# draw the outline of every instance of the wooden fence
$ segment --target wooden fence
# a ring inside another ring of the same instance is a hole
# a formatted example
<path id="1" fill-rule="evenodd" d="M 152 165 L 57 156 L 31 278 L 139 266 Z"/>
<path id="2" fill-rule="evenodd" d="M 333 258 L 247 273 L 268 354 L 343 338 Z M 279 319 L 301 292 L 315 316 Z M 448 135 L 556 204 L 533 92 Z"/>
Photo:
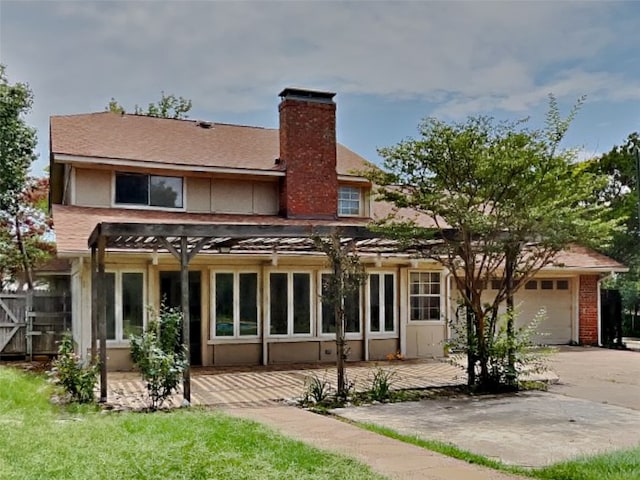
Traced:
<path id="1" fill-rule="evenodd" d="M 61 338 L 64 332 L 71 329 L 71 301 L 69 293 L 39 291 L 24 293 L 10 293 L 0 292 L 0 356 L 19 356 L 50 355 L 57 353 L 57 343 Z"/>

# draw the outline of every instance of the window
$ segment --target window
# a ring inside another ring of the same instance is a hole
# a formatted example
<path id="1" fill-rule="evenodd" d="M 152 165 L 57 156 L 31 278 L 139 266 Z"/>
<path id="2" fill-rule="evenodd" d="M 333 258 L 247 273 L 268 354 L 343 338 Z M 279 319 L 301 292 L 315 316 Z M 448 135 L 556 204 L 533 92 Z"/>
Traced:
<path id="1" fill-rule="evenodd" d="M 395 276 L 391 273 L 371 273 L 368 280 L 369 326 L 369 331 L 373 333 L 390 333 L 395 331 Z"/>
<path id="2" fill-rule="evenodd" d="M 538 286 L 538 284 L 536 280 L 529 280 L 525 285 L 525 290 L 537 290 Z"/>
<path id="3" fill-rule="evenodd" d="M 360 328 L 361 310 L 361 294 L 360 289 L 350 292 L 345 301 L 345 333 L 358 333 L 362 330 Z M 322 334 L 335 333 L 336 329 L 336 321 L 333 306 L 321 301 Z M 326 294 L 327 290 L 326 286 L 329 278 L 329 274 L 322 274 L 322 296 Z"/>
<path id="4" fill-rule="evenodd" d="M 569 288 L 569 281 L 567 280 L 558 280 L 556 286 L 558 291 L 559 290 L 568 290 Z"/>
<path id="5" fill-rule="evenodd" d="M 410 272 L 410 292 L 409 296 L 410 304 L 410 321 L 436 321 L 441 320 L 440 309 L 441 300 L 440 291 L 440 274 L 433 272 Z"/>
<path id="6" fill-rule="evenodd" d="M 339 188 L 338 197 L 338 215 L 343 216 L 357 216 L 361 215 L 361 188 L 344 186 Z"/>
<path id="7" fill-rule="evenodd" d="M 271 335 L 311 335 L 311 277 L 310 273 L 272 272 L 269 278 L 269 319 Z"/>
<path id="8" fill-rule="evenodd" d="M 258 311 L 258 274 L 254 272 L 214 272 L 212 282 L 212 296 L 213 302 L 212 321 L 215 337 L 242 337 L 257 336 L 259 332 Z"/>
<path id="9" fill-rule="evenodd" d="M 553 280 L 541 280 L 540 282 L 540 286 L 542 290 L 552 290 L 553 288 Z"/>
<path id="10" fill-rule="evenodd" d="M 501 280 L 493 279 L 491 281 L 491 289 L 494 290 L 500 290 L 502 282 Z"/>
<path id="11" fill-rule="evenodd" d="M 141 205 L 171 208 L 183 208 L 183 177 L 160 176 L 143 174 L 126 173 L 116 172 L 115 185 L 115 204 Z"/>
<path id="12" fill-rule="evenodd" d="M 144 274 L 140 272 L 107 272 L 105 289 L 107 316 L 107 339 L 118 341 L 128 340 L 132 334 L 138 335 L 142 333 L 144 321 Z"/>

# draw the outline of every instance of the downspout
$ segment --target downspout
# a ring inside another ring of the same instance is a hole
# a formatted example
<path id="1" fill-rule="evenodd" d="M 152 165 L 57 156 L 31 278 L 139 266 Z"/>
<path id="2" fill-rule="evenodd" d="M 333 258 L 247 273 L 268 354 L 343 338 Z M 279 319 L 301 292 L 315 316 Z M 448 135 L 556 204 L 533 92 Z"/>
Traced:
<path id="1" fill-rule="evenodd" d="M 444 280 L 445 288 L 445 317 L 446 341 L 451 340 L 451 324 L 450 317 L 451 313 L 452 291 L 452 278 L 453 276 L 451 272 L 448 272 L 445 276 L 445 282 Z M 445 356 L 448 356 L 448 349 L 444 348 L 443 349 Z"/>

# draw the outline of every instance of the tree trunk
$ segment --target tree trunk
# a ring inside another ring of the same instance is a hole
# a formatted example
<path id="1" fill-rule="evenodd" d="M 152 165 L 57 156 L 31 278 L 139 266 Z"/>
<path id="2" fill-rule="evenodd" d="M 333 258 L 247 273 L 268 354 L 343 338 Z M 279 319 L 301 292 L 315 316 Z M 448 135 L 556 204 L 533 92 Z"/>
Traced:
<path id="1" fill-rule="evenodd" d="M 19 216 L 16 214 L 14 217 L 15 221 L 16 235 L 16 240 L 18 244 L 26 280 L 28 288 L 28 290 L 33 290 L 33 280 L 32 271 L 30 263 L 20 228 L 20 223 Z"/>
<path id="2" fill-rule="evenodd" d="M 467 383 L 469 387 L 473 387 L 476 382 L 475 370 L 476 354 L 477 345 L 474 320 L 475 316 L 472 308 L 468 304 L 466 307 L 466 321 L 467 343 Z M 466 290 L 467 299 L 471 297 L 471 292 L 468 287 Z"/>
<path id="3" fill-rule="evenodd" d="M 517 376 L 515 368 L 515 359 L 514 316 L 515 312 L 514 303 L 514 262 L 512 249 L 509 248 L 505 260 L 506 303 L 507 311 L 507 327 L 506 325 L 507 343 L 508 369 L 506 375 L 506 382 L 508 387 L 513 388 L 517 388 Z"/>

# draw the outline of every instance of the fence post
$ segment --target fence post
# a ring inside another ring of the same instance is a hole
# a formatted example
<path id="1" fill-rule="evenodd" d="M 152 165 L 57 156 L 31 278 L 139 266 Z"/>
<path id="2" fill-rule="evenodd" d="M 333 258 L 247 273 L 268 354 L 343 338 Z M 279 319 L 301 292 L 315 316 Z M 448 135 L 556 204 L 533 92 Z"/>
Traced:
<path id="1" fill-rule="evenodd" d="M 25 320 L 26 326 L 26 330 L 25 334 L 27 347 L 27 352 L 30 362 L 34 361 L 33 360 L 33 339 L 32 335 L 33 331 L 33 317 L 32 313 L 33 309 L 33 290 L 28 290 L 26 297 Z"/>

